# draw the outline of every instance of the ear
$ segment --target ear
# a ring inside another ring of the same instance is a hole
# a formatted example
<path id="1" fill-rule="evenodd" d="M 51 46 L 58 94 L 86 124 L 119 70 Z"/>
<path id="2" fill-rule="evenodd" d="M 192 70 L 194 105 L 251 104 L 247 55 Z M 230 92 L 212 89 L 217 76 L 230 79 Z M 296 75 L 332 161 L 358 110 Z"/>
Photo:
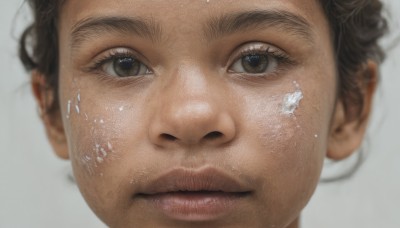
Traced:
<path id="1" fill-rule="evenodd" d="M 58 156 L 63 159 L 68 159 L 69 157 L 67 142 L 63 126 L 61 117 L 58 112 L 54 113 L 48 113 L 48 109 L 55 99 L 52 90 L 47 88 L 45 76 L 36 70 L 32 71 L 31 84 L 33 94 L 36 100 L 39 107 L 39 111 L 41 119 L 45 127 L 46 133 L 50 143 L 53 149 Z"/>
<path id="2" fill-rule="evenodd" d="M 335 112 L 332 121 L 328 145 L 327 157 L 334 160 L 341 160 L 346 158 L 359 148 L 363 140 L 367 128 L 368 122 L 371 112 L 373 98 L 377 85 L 378 72 L 377 67 L 377 63 L 372 61 L 368 61 L 365 67 L 364 66 L 359 74 L 364 74 L 359 77 L 363 80 L 368 79 L 365 81 L 360 82 L 362 96 L 364 102 L 361 114 L 350 119 L 347 118 L 346 111 L 343 104 L 343 101 L 339 100 L 337 102 Z"/>

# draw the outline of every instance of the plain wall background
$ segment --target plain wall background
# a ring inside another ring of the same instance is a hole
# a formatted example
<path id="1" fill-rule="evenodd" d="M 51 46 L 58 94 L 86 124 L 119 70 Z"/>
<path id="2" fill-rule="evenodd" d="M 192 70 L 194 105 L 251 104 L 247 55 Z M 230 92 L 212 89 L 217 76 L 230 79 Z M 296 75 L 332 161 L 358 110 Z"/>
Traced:
<path id="1" fill-rule="evenodd" d="M 69 181 L 68 177 L 71 173 L 69 163 L 56 158 L 47 142 L 43 127 L 38 117 L 37 109 L 31 95 L 28 76 L 22 68 L 17 57 L 17 37 L 30 17 L 26 7 L 21 8 L 16 20 L 16 14 L 23 0 L 0 0 L 0 22 L 1 26 L 0 47 L 0 169 L 0 228 L 28 227 L 32 228 L 55 227 L 61 228 L 80 227 L 105 227 L 93 214 L 86 205 L 76 186 Z M 375 111 L 369 132 L 368 157 L 358 172 L 348 180 L 327 184 L 320 184 L 315 194 L 303 215 L 303 228 L 400 228 L 400 121 L 400 44 L 393 46 L 396 39 L 400 41 L 400 0 L 386 0 L 386 7 L 390 14 L 392 31 L 383 42 L 384 47 L 389 50 L 387 58 L 381 69 L 382 75 L 381 87 L 375 103 Z M 324 177 L 348 164 L 345 162 L 338 165 L 327 165 L 324 171 Z"/>

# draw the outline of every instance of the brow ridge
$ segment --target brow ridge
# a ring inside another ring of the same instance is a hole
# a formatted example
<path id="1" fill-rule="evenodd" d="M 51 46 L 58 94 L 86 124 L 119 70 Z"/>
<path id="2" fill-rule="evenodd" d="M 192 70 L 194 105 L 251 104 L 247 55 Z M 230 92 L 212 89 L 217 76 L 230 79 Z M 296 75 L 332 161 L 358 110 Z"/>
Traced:
<path id="1" fill-rule="evenodd" d="M 309 41 L 313 41 L 313 36 L 311 26 L 304 17 L 284 10 L 251 10 L 253 11 L 237 12 L 224 15 L 210 19 L 204 26 L 204 33 L 207 39 L 211 40 L 226 36 L 234 33 L 243 32 L 251 30 L 264 29 L 271 27 L 284 30 L 293 35 L 301 37 Z"/>
<path id="2" fill-rule="evenodd" d="M 151 19 L 147 19 L 131 17 L 107 16 L 101 17 L 91 17 L 84 19 L 80 21 L 74 25 L 71 31 L 71 46 L 77 47 L 83 42 L 89 40 L 106 32 L 112 32 L 128 34 L 134 34 L 144 38 L 149 39 L 153 42 L 158 42 L 161 38 L 162 33 L 161 26 Z"/>

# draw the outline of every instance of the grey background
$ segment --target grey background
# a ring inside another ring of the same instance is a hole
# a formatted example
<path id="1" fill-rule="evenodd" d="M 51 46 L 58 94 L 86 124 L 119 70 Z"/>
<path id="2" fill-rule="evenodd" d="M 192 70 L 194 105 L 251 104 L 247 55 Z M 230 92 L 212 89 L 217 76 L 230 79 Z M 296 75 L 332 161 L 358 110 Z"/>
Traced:
<path id="1" fill-rule="evenodd" d="M 0 82 L 0 228 L 19 227 L 41 228 L 46 227 L 105 227 L 91 212 L 80 195 L 77 187 L 68 180 L 71 170 L 68 162 L 56 158 L 47 142 L 42 125 L 39 120 L 36 107 L 30 92 L 29 78 L 22 68 L 17 57 L 16 39 L 30 18 L 26 7 L 20 8 L 22 0 L 0 0 L 0 22 L 1 26 L 0 47 L 0 67 L 1 71 Z M 368 149 L 368 156 L 363 166 L 351 179 L 329 184 L 320 184 L 314 196 L 304 212 L 302 218 L 303 228 L 379 228 L 400 228 L 400 222 L 400 119 L 400 65 L 400 45 L 392 45 L 400 35 L 400 0 L 386 0 L 388 13 L 391 18 L 392 33 L 383 42 L 384 47 L 389 50 L 387 60 L 382 67 L 382 79 L 379 93 L 376 99 L 374 115 L 369 132 L 369 143 L 364 146 Z M 349 161 L 334 165 L 327 162 L 322 176 L 330 176 L 352 164 L 352 157 Z"/>

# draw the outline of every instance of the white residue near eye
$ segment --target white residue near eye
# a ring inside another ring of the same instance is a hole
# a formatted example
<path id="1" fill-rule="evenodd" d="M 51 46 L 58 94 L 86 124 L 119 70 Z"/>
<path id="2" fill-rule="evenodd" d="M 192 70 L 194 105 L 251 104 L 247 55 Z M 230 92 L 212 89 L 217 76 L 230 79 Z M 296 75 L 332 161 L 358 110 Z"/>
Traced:
<path id="1" fill-rule="evenodd" d="M 300 102 L 304 97 L 302 92 L 300 89 L 299 84 L 295 81 L 293 82 L 297 89 L 294 93 L 289 93 L 284 96 L 283 103 L 282 112 L 287 115 L 293 115 L 295 111 L 299 106 Z"/>
<path id="2" fill-rule="evenodd" d="M 80 102 L 81 100 L 81 96 L 79 92 L 77 96 L 77 101 Z"/>
<path id="3" fill-rule="evenodd" d="M 290 115 L 294 114 L 294 112 L 298 107 L 300 103 L 300 102 L 303 98 L 303 93 L 299 90 L 293 93 L 286 94 L 283 101 L 283 107 L 282 112 L 285 114 Z"/>
<path id="4" fill-rule="evenodd" d="M 108 148 L 111 152 L 112 150 L 112 146 L 110 142 L 108 142 Z"/>
<path id="5" fill-rule="evenodd" d="M 71 108 L 71 100 L 68 100 L 67 107 L 67 113 L 66 118 L 69 119 L 70 118 Z"/>

